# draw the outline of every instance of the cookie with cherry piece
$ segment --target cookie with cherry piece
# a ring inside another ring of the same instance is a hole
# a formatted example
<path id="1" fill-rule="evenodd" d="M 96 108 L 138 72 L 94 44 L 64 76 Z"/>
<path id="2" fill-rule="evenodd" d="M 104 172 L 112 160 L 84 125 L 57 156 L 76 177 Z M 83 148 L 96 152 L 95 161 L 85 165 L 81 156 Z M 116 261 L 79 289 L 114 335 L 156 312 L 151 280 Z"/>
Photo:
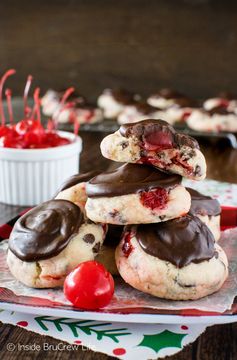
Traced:
<path id="1" fill-rule="evenodd" d="M 197 131 L 210 132 L 219 132 L 223 131 L 228 132 L 237 132 L 237 107 L 236 112 L 223 105 L 218 106 L 214 107 L 208 111 L 204 109 L 195 109 L 192 113 L 187 120 L 187 125 L 192 129 Z"/>
<path id="2" fill-rule="evenodd" d="M 196 180 L 201 180 L 205 178 L 206 174 L 206 162 L 204 156 L 201 152 L 197 141 L 191 137 L 183 133 L 179 133 L 169 124 L 162 120 L 146 119 L 148 120 L 141 121 L 131 124 L 125 124 L 121 126 L 119 130 L 112 134 L 105 137 L 101 143 L 101 151 L 103 156 L 115 161 L 142 164 L 148 164 L 165 171 L 178 174 L 184 177 Z"/>
<path id="3" fill-rule="evenodd" d="M 219 290 L 228 276 L 228 261 L 225 253 L 219 245 L 215 243 L 214 237 L 206 225 L 198 218 L 192 215 L 187 215 L 179 218 L 160 223 L 152 224 L 127 226 L 123 238 L 116 250 L 115 254 L 117 267 L 122 278 L 131 286 L 143 292 L 162 298 L 176 300 L 195 300 L 211 294 Z"/>
<path id="4" fill-rule="evenodd" d="M 122 225 L 128 224 L 153 223 L 163 221 L 184 215 L 189 211 L 191 204 L 190 194 L 186 190 L 181 184 L 181 176 L 174 174 L 168 174 L 148 165 L 141 166 L 137 164 L 125 164 L 112 171 L 102 173 L 90 180 L 86 185 L 86 192 L 88 197 L 85 208 L 88 218 L 95 222 Z"/>

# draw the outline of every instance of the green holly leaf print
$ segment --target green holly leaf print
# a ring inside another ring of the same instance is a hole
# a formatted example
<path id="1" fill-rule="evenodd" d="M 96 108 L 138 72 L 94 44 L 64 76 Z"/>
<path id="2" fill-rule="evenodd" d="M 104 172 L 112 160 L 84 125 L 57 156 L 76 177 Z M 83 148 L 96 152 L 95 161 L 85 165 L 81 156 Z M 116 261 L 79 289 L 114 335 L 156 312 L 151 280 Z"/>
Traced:
<path id="1" fill-rule="evenodd" d="M 136 345 L 138 346 L 142 346 L 147 347 L 153 349 L 157 354 L 161 349 L 171 347 L 182 348 L 182 339 L 188 334 L 184 334 L 174 333 L 168 330 L 166 330 L 162 332 L 157 334 L 149 335 L 144 335 L 144 337 L 140 344 Z"/>

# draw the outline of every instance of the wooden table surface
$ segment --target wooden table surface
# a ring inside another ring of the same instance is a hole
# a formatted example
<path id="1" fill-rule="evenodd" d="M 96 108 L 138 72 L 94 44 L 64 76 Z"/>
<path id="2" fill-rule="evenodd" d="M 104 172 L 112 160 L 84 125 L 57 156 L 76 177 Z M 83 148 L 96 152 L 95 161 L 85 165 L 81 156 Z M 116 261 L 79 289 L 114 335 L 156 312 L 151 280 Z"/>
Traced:
<path id="1" fill-rule="evenodd" d="M 112 357 L 90 351 L 84 351 L 80 350 L 74 351 L 44 352 L 42 344 L 46 342 L 55 346 L 59 341 L 49 337 L 39 335 L 15 326 L 0 324 L 0 359 L 69 359 L 82 359 L 87 360 L 94 359 L 99 360 L 112 359 Z M 193 344 L 189 345 L 176 355 L 166 358 L 174 360 L 188 360 L 192 359 L 207 360 L 226 360 L 237 359 L 237 324 L 228 324 L 209 327 Z M 208 170 L 207 177 L 218 180 L 237 183 L 237 151 L 225 146 L 221 143 L 217 144 L 210 144 L 200 143 L 201 147 L 206 157 Z M 103 133 L 81 133 L 83 140 L 84 148 L 81 157 L 81 173 L 94 169 L 105 170 L 112 163 L 100 156 L 99 144 L 104 135 Z M 25 351 L 8 352 L 6 347 L 8 343 L 33 344 L 40 344 L 42 350 L 36 353 Z M 17 214 L 21 208 L 16 206 L 9 206 L 0 204 L 0 224 L 4 223 Z"/>

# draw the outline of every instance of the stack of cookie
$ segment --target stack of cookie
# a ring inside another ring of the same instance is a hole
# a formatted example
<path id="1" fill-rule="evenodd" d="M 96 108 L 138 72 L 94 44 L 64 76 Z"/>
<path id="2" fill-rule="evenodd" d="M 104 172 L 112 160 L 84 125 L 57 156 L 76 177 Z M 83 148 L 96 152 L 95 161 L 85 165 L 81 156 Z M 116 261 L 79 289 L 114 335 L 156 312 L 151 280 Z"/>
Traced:
<path id="1" fill-rule="evenodd" d="M 123 125 L 117 132 L 106 137 L 101 144 L 101 151 L 105 157 L 125 164 L 112 171 L 100 174 L 91 179 L 86 186 L 86 190 L 88 198 L 85 207 L 88 218 L 95 222 L 125 226 L 121 240 L 115 251 L 116 263 L 119 273 L 126 282 L 138 290 L 163 298 L 177 300 L 197 299 L 217 291 L 221 287 L 228 275 L 228 262 L 225 253 L 216 242 L 219 236 L 219 219 L 220 209 L 216 201 L 184 187 L 181 182 L 183 177 L 195 180 L 203 180 L 206 175 L 206 164 L 205 159 L 199 148 L 197 141 L 187 135 L 178 133 L 167 123 L 161 120 L 146 120 L 135 123 Z"/>
<path id="2" fill-rule="evenodd" d="M 126 163 L 114 170 L 99 174 L 94 172 L 72 176 L 64 183 L 54 198 L 30 210 L 17 221 L 10 236 L 7 262 L 13 275 L 27 286 L 42 288 L 61 286 L 67 274 L 81 262 L 95 259 L 104 263 L 113 274 L 118 270 L 123 279 L 134 288 L 158 297 L 176 300 L 197 299 L 217 291 L 222 285 L 228 275 L 228 263 L 225 253 L 216 242 L 220 236 L 220 207 L 217 201 L 210 198 L 182 185 L 182 177 L 198 180 L 204 179 L 206 174 L 206 162 L 196 140 L 184 134 L 177 133 L 169 124 L 161 120 L 147 120 L 124 125 L 116 132 L 106 137 L 101 144 L 102 155 L 112 160 Z"/>

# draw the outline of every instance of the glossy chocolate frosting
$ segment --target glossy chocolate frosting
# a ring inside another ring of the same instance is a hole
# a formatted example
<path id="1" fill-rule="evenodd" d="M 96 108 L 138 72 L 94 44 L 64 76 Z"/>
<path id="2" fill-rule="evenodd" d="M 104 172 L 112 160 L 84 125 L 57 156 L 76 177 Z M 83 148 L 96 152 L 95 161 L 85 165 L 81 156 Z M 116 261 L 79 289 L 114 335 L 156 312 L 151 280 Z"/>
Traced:
<path id="1" fill-rule="evenodd" d="M 135 94 L 127 90 L 123 89 L 116 89 L 110 90 L 112 89 L 107 89 L 103 92 L 106 94 L 107 93 L 111 95 L 117 102 L 122 104 L 125 105 L 129 105 L 135 103 Z"/>
<path id="2" fill-rule="evenodd" d="M 173 127 L 165 121 L 161 120 L 148 119 L 134 123 L 130 123 L 121 125 L 119 131 L 122 136 L 128 138 L 133 136 L 138 138 L 142 143 L 148 143 L 153 144 L 152 142 L 159 146 L 159 144 L 164 148 L 178 148 L 184 145 L 193 148 L 199 148 L 198 142 L 193 138 L 185 134 L 181 133 L 177 133 Z M 150 137 L 155 134 L 151 143 Z"/>
<path id="3" fill-rule="evenodd" d="M 99 172 L 97 171 L 93 171 L 89 172 L 81 174 L 77 174 L 73 175 L 65 180 L 57 192 L 57 194 L 62 191 L 67 189 L 80 183 L 87 182 L 92 178 L 96 176 Z"/>
<path id="4" fill-rule="evenodd" d="M 228 111 L 226 107 L 222 105 L 218 106 L 217 106 L 208 111 L 207 111 L 210 116 L 212 116 L 216 114 L 223 115 L 235 114 L 233 113 L 235 112 Z"/>
<path id="5" fill-rule="evenodd" d="M 176 98 L 175 100 L 175 104 L 176 104 L 180 107 L 182 108 L 187 107 L 196 107 L 198 105 L 196 101 L 193 99 L 186 96 L 184 96 L 182 97 Z"/>
<path id="6" fill-rule="evenodd" d="M 156 98 L 160 97 L 164 98 L 168 100 L 170 99 L 174 99 L 182 97 L 184 97 L 184 95 L 175 90 L 168 88 L 164 88 L 162 89 L 157 93 L 151 96 L 154 97 L 158 97 Z"/>
<path id="7" fill-rule="evenodd" d="M 68 244 L 70 240 L 77 232 L 83 220 L 83 217 L 79 207 L 67 200 L 51 200 L 32 209 L 22 216 L 14 225 L 9 241 L 9 249 L 20 259 L 27 262 L 31 262 L 50 258 L 59 254 Z"/>
<path id="8" fill-rule="evenodd" d="M 154 107 L 145 102 L 138 102 L 134 104 L 135 107 L 137 111 L 145 115 L 148 115 L 158 111 L 162 109 L 156 108 Z"/>
<path id="9" fill-rule="evenodd" d="M 171 188 L 181 183 L 182 179 L 180 175 L 174 174 L 168 174 L 152 167 L 147 165 L 125 164 L 112 171 L 103 173 L 91 179 L 86 185 L 86 190 L 88 197 L 104 197 L 102 196 L 111 197 L 118 196 L 135 193 L 142 191 L 147 191 L 151 189 L 159 187 L 162 188 Z"/>
<path id="10" fill-rule="evenodd" d="M 119 225 L 115 225 L 109 224 L 108 226 L 108 230 L 104 241 L 104 245 L 110 246 L 113 247 L 118 245 L 121 239 L 124 228 L 124 226 Z"/>
<path id="11" fill-rule="evenodd" d="M 186 190 L 190 193 L 191 197 L 191 208 L 189 212 L 194 215 L 198 214 L 201 215 L 216 216 L 220 214 L 221 212 L 221 208 L 219 202 L 215 199 L 211 198 L 210 196 L 206 196 L 191 188 L 187 187 Z"/>
<path id="12" fill-rule="evenodd" d="M 213 235 L 207 226 L 198 218 L 189 214 L 188 215 L 164 222 L 153 224 L 139 225 L 137 226 L 136 235 L 138 242 L 143 250 L 147 253 L 162 260 L 170 262 L 179 268 L 186 266 L 192 262 L 197 263 L 210 259 L 215 255 L 215 250 L 214 245 L 215 241 Z"/>

